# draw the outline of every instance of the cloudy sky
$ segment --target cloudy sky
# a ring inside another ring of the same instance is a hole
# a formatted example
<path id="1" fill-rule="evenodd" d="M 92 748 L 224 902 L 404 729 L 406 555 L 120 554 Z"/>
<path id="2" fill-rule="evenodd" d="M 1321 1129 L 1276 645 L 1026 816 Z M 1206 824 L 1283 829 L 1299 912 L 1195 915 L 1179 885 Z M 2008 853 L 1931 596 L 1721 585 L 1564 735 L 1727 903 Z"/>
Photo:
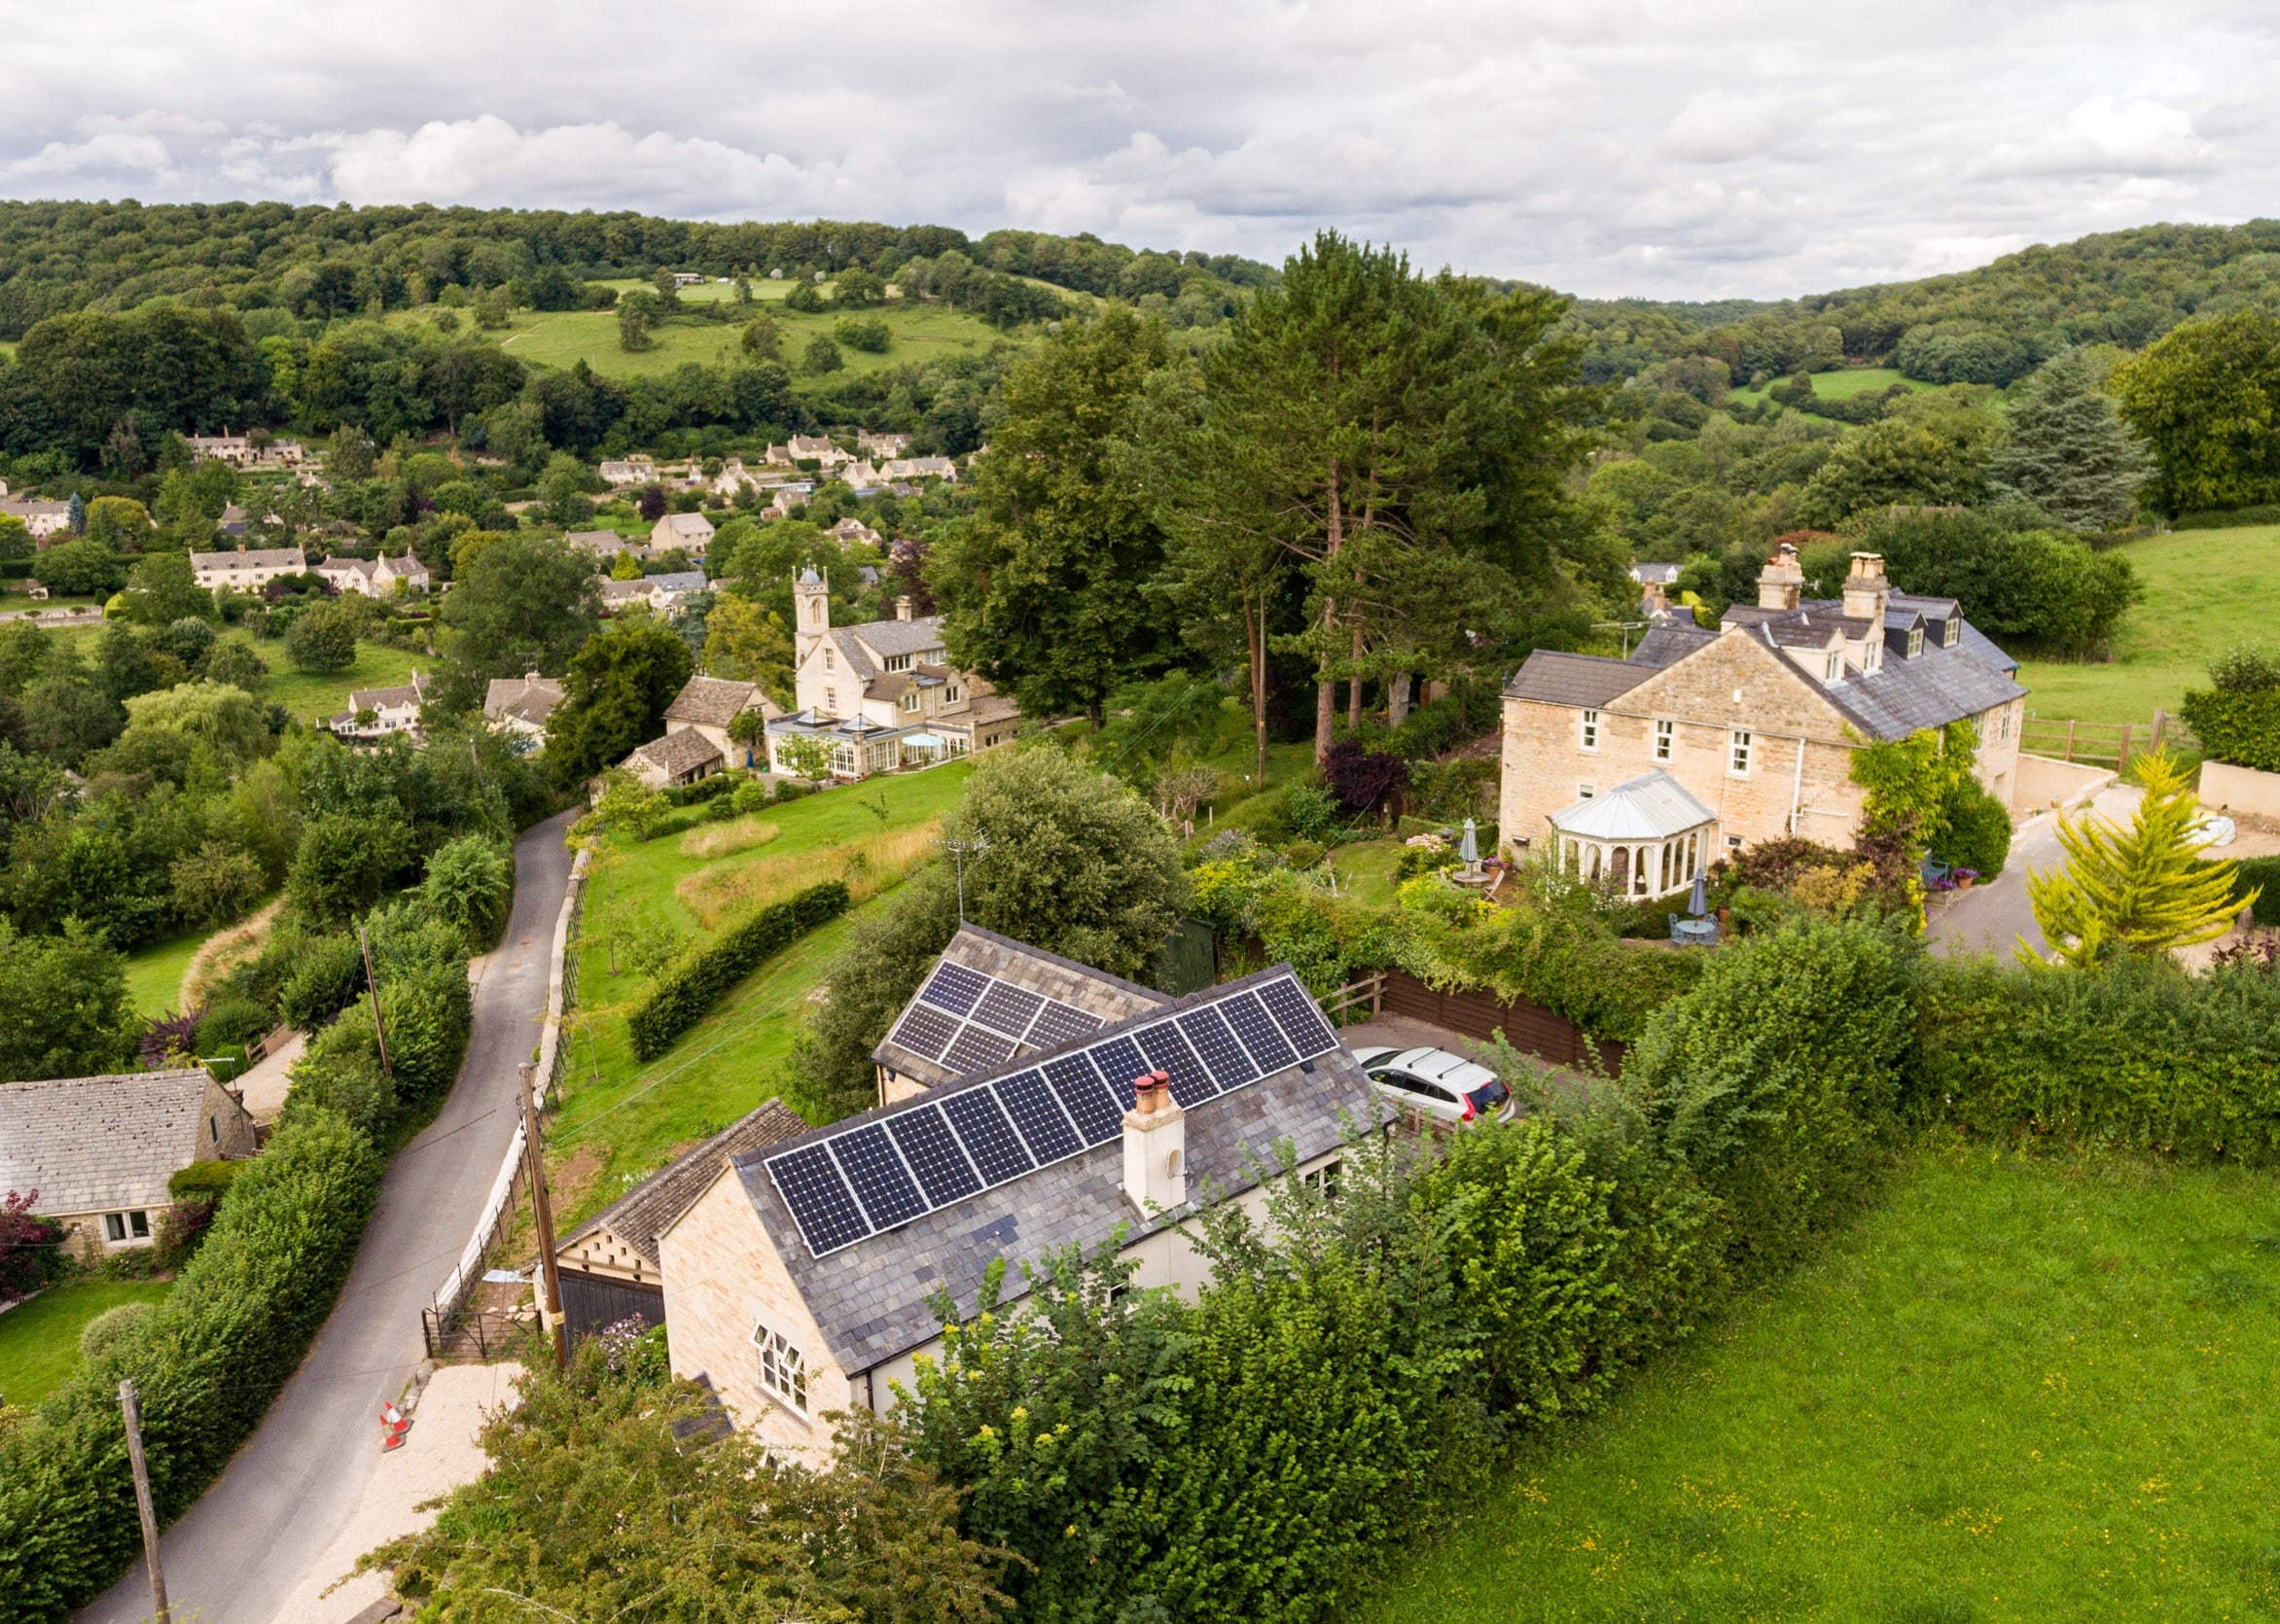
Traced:
<path id="1" fill-rule="evenodd" d="M 1095 232 L 1130 244 L 1280 256 L 1321 225 L 1402 243 L 1420 261 L 1601 295 L 1772 297 L 1963 267 L 2029 243 L 2164 219 L 2228 222 L 2280 212 L 2280 122 L 2265 108 L 2280 54 L 2280 8 L 2232 0 L 2124 4 L 1674 0 L 1425 0 L 1374 5 L 1164 0 L 1150 6 L 960 0 L 696 6 L 413 0 L 112 0 L 81 5 L 0 0 L 8 68 L 0 108 L 0 196 L 455 203 L 627 209 L 711 219 L 828 217 Z"/>

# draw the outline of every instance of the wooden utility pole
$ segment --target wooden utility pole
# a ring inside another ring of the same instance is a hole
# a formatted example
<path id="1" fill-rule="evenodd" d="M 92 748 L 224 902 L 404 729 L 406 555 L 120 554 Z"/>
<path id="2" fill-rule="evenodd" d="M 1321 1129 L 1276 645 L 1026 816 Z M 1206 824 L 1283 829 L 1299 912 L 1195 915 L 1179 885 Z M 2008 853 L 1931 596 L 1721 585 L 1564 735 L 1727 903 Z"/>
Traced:
<path id="1" fill-rule="evenodd" d="M 392 1071 L 386 1043 L 380 1008 L 380 994 L 374 971 L 368 937 L 364 928 L 360 923 L 357 933 L 370 993 L 376 1039 L 383 1074 L 392 1077 Z"/>
<path id="2" fill-rule="evenodd" d="M 119 1393 L 146 1555 L 156 1624 L 170 1624 L 170 1611 L 165 1590 L 160 1560 L 160 1539 L 140 1431 L 138 1395 L 131 1378 L 121 1381 Z"/>
<path id="3" fill-rule="evenodd" d="M 518 1068 L 521 1112 L 527 1162 L 540 1254 L 544 1309 L 549 1337 L 558 1368 L 566 1368 L 568 1359 L 567 1328 L 564 1321 L 554 1239 L 533 1087 L 535 1065 L 526 1063 Z"/>

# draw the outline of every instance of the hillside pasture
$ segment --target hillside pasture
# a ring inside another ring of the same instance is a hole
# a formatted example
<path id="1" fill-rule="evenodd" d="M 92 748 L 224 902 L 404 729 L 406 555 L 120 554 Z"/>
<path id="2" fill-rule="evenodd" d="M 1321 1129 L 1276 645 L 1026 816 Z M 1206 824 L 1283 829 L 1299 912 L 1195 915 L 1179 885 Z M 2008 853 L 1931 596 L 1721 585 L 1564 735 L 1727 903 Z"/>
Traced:
<path id="1" fill-rule="evenodd" d="M 1981 1147 L 1923 1154 L 1826 1254 L 1642 1375 L 1598 1420 L 1554 1430 L 1530 1449 L 1484 1507 L 1424 1540 L 1371 1617 L 1376 1624 L 1729 1619 L 1964 1624 L 2091 1618 L 2261 1619 L 2280 1614 L 2280 1414 L 2268 1397 L 2280 1343 L 2280 1180 L 2267 1173 L 2021 1160 Z"/>
<path id="2" fill-rule="evenodd" d="M 629 353 L 621 346 L 617 316 L 611 312 L 517 312 L 500 345 L 509 353 L 535 364 L 565 370 L 582 359 L 598 374 L 620 378 L 663 375 L 691 363 L 715 366 L 741 360 L 741 325 L 668 318 L 652 328 L 653 348 Z M 984 353 L 1007 336 L 974 316 L 940 304 L 893 301 L 851 315 L 883 320 L 892 335 L 888 350 L 874 354 L 840 345 L 845 372 L 858 374 L 957 355 Z M 830 335 L 843 313 L 829 307 L 813 313 L 782 309 L 778 293 L 766 312 L 777 322 L 782 335 L 781 361 L 801 383 L 814 381 L 817 375 L 803 373 L 802 358 L 808 341 L 817 335 Z M 755 283 L 756 299 L 766 284 Z"/>

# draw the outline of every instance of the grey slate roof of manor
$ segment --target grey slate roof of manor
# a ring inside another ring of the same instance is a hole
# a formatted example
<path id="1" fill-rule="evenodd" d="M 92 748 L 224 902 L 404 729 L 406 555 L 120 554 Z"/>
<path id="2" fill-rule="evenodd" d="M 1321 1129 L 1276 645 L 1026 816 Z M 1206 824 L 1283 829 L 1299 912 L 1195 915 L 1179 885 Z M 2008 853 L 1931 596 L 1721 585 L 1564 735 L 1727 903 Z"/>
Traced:
<path id="1" fill-rule="evenodd" d="M 1168 1004 L 1167 995 L 974 925 L 964 924 L 937 960 L 962 966 L 1079 1008 L 1110 1025 Z M 872 1058 L 931 1088 L 958 1077 L 958 1072 L 901 1046 L 893 1041 L 903 1015 L 919 1000 L 914 992 Z"/>
<path id="2" fill-rule="evenodd" d="M 678 1157 L 556 1243 L 558 1253 L 605 1227 L 654 1267 L 660 1266 L 658 1237 L 697 1200 L 718 1175 L 724 1161 L 737 1154 L 768 1147 L 807 1132 L 808 1124 L 780 1099 L 770 1099 L 719 1134 Z"/>
<path id="3" fill-rule="evenodd" d="M 1140 1214 L 1122 1195 L 1121 1137 L 817 1258 L 813 1256 L 766 1169 L 768 1158 L 867 1122 L 931 1107 L 943 1098 L 1037 1065 L 1041 1060 L 1292 971 L 1287 964 L 1176 1000 L 1082 1039 L 729 1161 L 839 1368 L 854 1376 L 925 1343 L 940 1329 L 931 1302 L 945 1291 L 961 1317 L 975 1314 L 984 1274 L 994 1260 L 1006 1259 L 1008 1300 L 1024 1290 L 1019 1267 L 1077 1245 L 1089 1253 L 1123 1229 L 1125 1245 L 1180 1219 L 1195 1205 L 1165 1216 Z M 1388 1115 L 1352 1055 L 1342 1046 L 1187 1110 L 1185 1129 L 1189 1190 L 1229 1198 L 1256 1185 L 1261 1166 L 1272 1172 L 1286 1144 L 1300 1162 L 1333 1150 L 1344 1141 L 1348 1122 L 1358 1129 L 1383 1122 Z"/>
<path id="4" fill-rule="evenodd" d="M 37 1211 L 59 1215 L 113 1210 L 146 1210 L 169 1205 L 168 1178 L 196 1158 L 209 1076 L 201 1067 L 153 1072 L 0 1083 L 0 1192 L 38 1193 Z"/>

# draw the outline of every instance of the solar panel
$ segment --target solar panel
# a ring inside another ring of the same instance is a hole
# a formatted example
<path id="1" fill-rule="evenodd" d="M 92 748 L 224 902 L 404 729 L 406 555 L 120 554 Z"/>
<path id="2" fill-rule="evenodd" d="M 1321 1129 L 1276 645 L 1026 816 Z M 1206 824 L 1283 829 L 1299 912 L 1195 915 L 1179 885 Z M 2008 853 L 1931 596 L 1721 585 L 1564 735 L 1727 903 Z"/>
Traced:
<path id="1" fill-rule="evenodd" d="M 1044 1069 L 1048 1080 L 1078 1128 L 1087 1146 L 1099 1146 L 1120 1135 L 1122 1112 L 1114 1104 L 1086 1053 L 1078 1053 L 1048 1062 Z"/>
<path id="2" fill-rule="evenodd" d="M 960 1024 L 955 1017 L 924 1004 L 913 1004 L 895 1030 L 891 1041 L 929 1060 L 940 1060 L 944 1050 L 955 1036 Z"/>
<path id="3" fill-rule="evenodd" d="M 962 1077 L 1001 1063 L 1010 1057 L 1015 1044 L 1010 1040 L 989 1032 L 969 1022 L 961 1031 L 944 1055 L 944 1063 Z"/>
<path id="4" fill-rule="evenodd" d="M 1168 1023 L 1148 1028 L 1134 1035 L 1137 1042 L 1154 1068 L 1169 1074 L 1172 1098 L 1184 1108 L 1199 1105 L 1214 1097 L 1220 1089 L 1173 1026 Z"/>
<path id="5" fill-rule="evenodd" d="M 1289 1038 L 1301 1058 L 1311 1057 L 1336 1047 L 1338 1041 L 1312 999 L 1308 997 L 1293 978 L 1279 977 L 1264 984 L 1259 990 L 1260 996 Z"/>
<path id="6" fill-rule="evenodd" d="M 906 1223 L 929 1210 L 929 1204 L 904 1165 L 884 1128 L 874 1121 L 827 1141 L 873 1225 L 881 1231 Z"/>
<path id="7" fill-rule="evenodd" d="M 1224 1001 L 1216 1006 L 1226 1017 L 1264 1074 L 1270 1074 L 1296 1064 L 1298 1055 L 1255 995 L 1248 991 Z"/>
<path id="8" fill-rule="evenodd" d="M 999 1080 L 995 1085 L 1013 1119 L 1040 1164 L 1050 1164 L 1079 1152 L 1085 1147 L 1039 1072 L 1030 1069 Z"/>
<path id="9" fill-rule="evenodd" d="M 990 982 L 990 977 L 954 964 L 940 963 L 920 996 L 922 1000 L 961 1015 L 968 1013 Z"/>
<path id="10" fill-rule="evenodd" d="M 872 1233 L 872 1227 L 859 1209 L 825 1144 L 816 1144 L 772 1158 L 765 1165 L 813 1254 L 820 1256 L 861 1239 Z"/>
<path id="11" fill-rule="evenodd" d="M 1152 1069 L 1134 1042 L 1127 1037 L 1119 1036 L 1092 1046 L 1084 1052 L 1092 1058 L 1107 1085 L 1111 1100 L 1119 1115 L 1132 1109 L 1135 1103 L 1134 1079 Z"/>
<path id="12" fill-rule="evenodd" d="M 1195 1051 L 1218 1088 L 1223 1092 L 1242 1086 L 1258 1078 L 1260 1072 L 1217 1010 L 1207 1006 L 1179 1015 L 1175 1022 Z"/>
<path id="13" fill-rule="evenodd" d="M 993 980 L 977 1004 L 971 1018 L 1015 1039 L 1022 1037 L 1044 1002 L 1042 997 L 1005 982 Z"/>
<path id="14" fill-rule="evenodd" d="M 1037 1164 L 1023 1145 L 993 1089 L 983 1086 L 949 1095 L 941 1105 L 986 1184 L 994 1185 L 1032 1171 Z"/>
<path id="15" fill-rule="evenodd" d="M 944 1206 L 979 1192 L 984 1186 L 961 1147 L 957 1137 L 937 1107 L 926 1107 L 888 1118 L 886 1128 L 932 1207 Z"/>
<path id="16" fill-rule="evenodd" d="M 1043 1048 L 1051 1048 L 1085 1038 L 1099 1030 L 1103 1023 L 1098 1017 L 1060 1002 L 1047 999 L 1027 1036 L 1030 1041 Z"/>

